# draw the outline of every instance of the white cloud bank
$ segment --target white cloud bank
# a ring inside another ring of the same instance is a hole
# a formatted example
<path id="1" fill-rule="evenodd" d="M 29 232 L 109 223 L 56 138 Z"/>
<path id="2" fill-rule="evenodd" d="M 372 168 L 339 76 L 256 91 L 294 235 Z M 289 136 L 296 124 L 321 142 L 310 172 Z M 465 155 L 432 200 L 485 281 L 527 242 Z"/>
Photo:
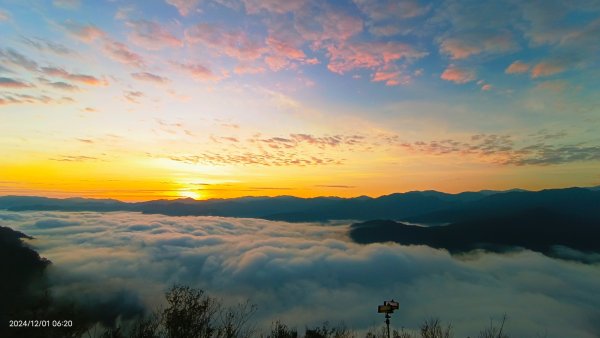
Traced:
<path id="1" fill-rule="evenodd" d="M 255 319 L 266 328 L 272 320 L 281 319 L 302 331 L 306 325 L 313 326 L 327 320 L 334 324 L 343 320 L 351 329 L 362 330 L 383 323 L 383 317 L 376 313 L 376 306 L 391 297 L 400 302 L 400 309 L 392 317 L 392 326 L 414 329 L 425 319 L 435 316 L 453 324 L 457 337 L 474 336 L 489 323 L 490 317 L 500 318 L 504 312 L 509 317 L 506 328 L 513 337 L 533 337 L 546 334 L 550 337 L 598 337 L 600 329 L 600 264 L 589 265 L 552 259 L 529 251 L 506 254 L 476 254 L 455 258 L 444 251 L 422 246 L 403 246 L 395 244 L 356 245 L 348 239 L 348 225 L 295 224 L 262 220 L 212 217 L 174 217 L 123 212 L 106 213 L 84 212 L 0 212 L 0 225 L 8 226 L 36 237 L 32 244 L 54 263 L 51 272 L 55 293 L 76 295 L 85 299 L 113 299 L 118 294 L 131 304 L 138 298 L 153 309 L 165 290 L 174 283 L 182 283 L 201 288 L 229 303 L 248 298 L 260 307 Z"/>

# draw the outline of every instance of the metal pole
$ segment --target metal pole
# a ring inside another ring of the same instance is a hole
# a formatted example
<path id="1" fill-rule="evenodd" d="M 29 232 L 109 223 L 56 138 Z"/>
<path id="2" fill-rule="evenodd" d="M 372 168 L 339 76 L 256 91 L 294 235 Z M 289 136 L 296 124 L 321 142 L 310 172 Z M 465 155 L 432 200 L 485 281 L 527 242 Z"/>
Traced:
<path id="1" fill-rule="evenodd" d="M 385 321 L 387 328 L 387 338 L 390 338 L 390 328 L 389 326 L 390 322 L 389 318 L 390 319 L 389 313 L 386 313 L 386 317 L 385 315 L 386 321 Z"/>

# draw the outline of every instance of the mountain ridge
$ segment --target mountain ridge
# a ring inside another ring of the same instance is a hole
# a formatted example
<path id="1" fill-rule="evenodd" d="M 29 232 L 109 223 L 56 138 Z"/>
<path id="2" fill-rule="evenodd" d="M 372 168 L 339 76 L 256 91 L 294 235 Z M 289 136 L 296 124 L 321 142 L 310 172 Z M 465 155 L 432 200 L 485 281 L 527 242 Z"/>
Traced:
<path id="1" fill-rule="evenodd" d="M 600 189 L 572 187 L 559 189 L 546 189 L 538 191 L 527 191 L 516 189 L 495 192 L 491 191 L 467 192 L 452 194 L 430 190 L 388 194 L 377 197 L 360 196 L 351 198 L 331 197 L 321 197 L 303 198 L 291 196 L 261 197 L 245 197 L 226 199 L 195 200 L 188 198 L 172 200 L 154 200 L 142 202 L 124 202 L 112 199 L 68 198 L 62 199 L 33 196 L 0 196 L 0 209 L 15 211 L 53 210 L 60 211 L 135 211 L 148 214 L 161 214 L 173 216 L 205 216 L 246 217 L 295 222 L 311 221 L 393 219 L 414 223 L 433 224 L 462 222 L 488 215 L 503 215 L 507 212 L 537 208 L 569 212 L 591 220 L 600 220 L 597 210 L 600 210 Z"/>

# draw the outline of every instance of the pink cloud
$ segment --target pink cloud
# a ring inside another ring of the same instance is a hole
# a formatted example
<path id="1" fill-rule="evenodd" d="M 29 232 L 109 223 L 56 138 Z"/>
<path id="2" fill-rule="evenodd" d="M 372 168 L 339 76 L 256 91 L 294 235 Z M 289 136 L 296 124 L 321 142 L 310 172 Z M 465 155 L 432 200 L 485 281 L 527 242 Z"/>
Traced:
<path id="1" fill-rule="evenodd" d="M 524 73 L 528 71 L 529 71 L 530 65 L 523 62 L 519 60 L 512 62 L 507 68 L 506 67 L 505 73 L 509 74 Z"/>
<path id="2" fill-rule="evenodd" d="M 0 88 L 8 88 L 13 89 L 28 88 L 32 87 L 32 85 L 28 83 L 21 81 L 9 78 L 4 77 L 0 77 Z"/>
<path id="3" fill-rule="evenodd" d="M 234 73 L 239 74 L 256 74 L 261 73 L 265 71 L 265 68 L 259 66 L 255 66 L 244 64 L 240 64 L 235 67 L 234 72 Z"/>
<path id="4" fill-rule="evenodd" d="M 273 71 L 277 71 L 281 70 L 290 66 L 290 62 L 286 57 L 278 55 L 268 55 L 270 56 L 266 56 L 264 60 L 268 67 Z"/>
<path id="5" fill-rule="evenodd" d="M 78 39 L 88 43 L 100 38 L 107 36 L 105 32 L 95 26 L 91 25 L 82 25 L 69 20 L 64 23 L 63 26 L 67 31 L 69 33 Z"/>
<path id="6" fill-rule="evenodd" d="M 144 60 L 140 55 L 130 50 L 128 46 L 112 39 L 102 30 L 92 25 L 82 25 L 71 21 L 67 21 L 62 25 L 68 32 L 76 38 L 87 43 L 93 42 L 99 39 L 102 41 L 102 49 L 106 56 L 118 62 L 137 67 L 144 67 Z"/>
<path id="7" fill-rule="evenodd" d="M 11 17 L 9 13 L 7 11 L 3 10 L 0 9 L 0 22 L 5 21 L 9 21 Z"/>
<path id="8" fill-rule="evenodd" d="M 159 23 L 143 20 L 128 22 L 127 25 L 133 29 L 133 30 L 129 36 L 129 40 L 137 45 L 150 50 L 157 50 L 169 47 L 180 47 L 183 45 L 182 41 L 169 32 L 162 26 Z"/>
<path id="9" fill-rule="evenodd" d="M 448 55 L 453 59 L 463 59 L 477 54 L 486 53 L 504 53 L 516 49 L 517 47 L 511 35 L 507 33 L 500 34 L 492 33 L 476 32 L 478 33 L 463 34 L 459 37 L 445 39 L 441 44 L 441 51 Z"/>
<path id="10" fill-rule="evenodd" d="M 548 62 L 541 62 L 537 64 L 531 69 L 531 77 L 534 78 L 543 77 L 553 75 L 564 71 L 565 69 L 564 67 L 554 63 Z"/>
<path id="11" fill-rule="evenodd" d="M 223 77 L 216 74 L 210 69 L 204 65 L 198 64 L 186 63 L 188 64 L 178 63 L 174 63 L 177 67 L 185 72 L 194 78 L 200 80 L 213 80 L 213 81 L 222 79 Z"/>
<path id="12" fill-rule="evenodd" d="M 442 42 L 441 46 L 441 50 L 445 53 L 450 55 L 452 59 L 460 59 L 465 58 L 471 55 L 480 53 L 481 51 L 480 47 L 474 46 L 460 40 L 448 39 Z"/>
<path id="13" fill-rule="evenodd" d="M 275 54 L 284 56 L 291 59 L 304 59 L 306 55 L 303 51 L 293 46 L 285 41 L 279 40 L 272 37 L 267 37 L 267 44 L 274 53 Z"/>
<path id="14" fill-rule="evenodd" d="M 53 67 L 43 67 L 39 70 L 48 76 L 57 77 L 72 81 L 94 86 L 102 86 L 107 85 L 107 81 L 99 79 L 93 76 L 84 74 L 70 73 L 65 70 L 61 68 Z"/>
<path id="15" fill-rule="evenodd" d="M 483 86 L 482 84 L 481 90 L 484 91 L 488 91 L 492 89 L 492 85 L 488 84 L 484 84 Z"/>
<path id="16" fill-rule="evenodd" d="M 201 43 L 217 52 L 218 54 L 227 56 L 241 60 L 254 60 L 262 56 L 265 51 L 264 45 L 249 38 L 247 34 L 240 30 L 228 30 L 223 27 L 211 24 L 203 23 L 192 27 L 185 32 L 186 40 L 191 43 Z"/>
<path id="17" fill-rule="evenodd" d="M 364 27 L 363 21 L 359 18 L 340 11 L 327 8 L 321 8 L 316 12 L 307 11 L 299 13 L 295 16 L 294 27 L 304 41 L 311 43 L 312 49 L 320 49 L 327 43 L 335 43 L 340 44 L 363 31 Z"/>
<path id="18" fill-rule="evenodd" d="M 427 53 L 418 51 L 413 48 L 409 45 L 398 42 L 367 42 L 363 43 L 347 44 L 339 47 L 332 45 L 327 48 L 330 59 L 328 66 L 327 66 L 330 71 L 340 74 L 359 68 L 367 68 L 372 69 L 386 66 L 393 62 L 403 59 L 417 59 L 427 55 Z"/>
<path id="19" fill-rule="evenodd" d="M 408 83 L 410 80 L 410 76 L 404 75 L 399 71 L 390 71 L 380 70 L 382 71 L 377 71 L 373 74 L 372 79 L 373 82 L 384 82 L 388 86 L 394 86 Z"/>
<path id="20" fill-rule="evenodd" d="M 451 64 L 444 71 L 441 75 L 440 78 L 444 80 L 454 82 L 458 84 L 462 84 L 470 82 L 476 79 L 475 73 L 471 70 L 463 69 Z"/>
<path id="21" fill-rule="evenodd" d="M 182 16 L 186 16 L 196 9 L 200 1 L 198 0 L 166 0 L 166 3 L 175 7 Z"/>
<path id="22" fill-rule="evenodd" d="M 296 67 L 298 63 L 310 64 L 313 65 L 319 63 L 318 59 L 314 58 L 307 59 L 304 51 L 299 47 L 294 45 L 298 43 L 287 36 L 282 36 L 277 38 L 273 36 L 269 36 L 266 41 L 267 47 L 267 54 L 264 60 L 271 70 L 276 71 L 286 68 L 291 68 Z"/>
<path id="23" fill-rule="evenodd" d="M 103 45 L 103 49 L 107 56 L 116 61 L 124 64 L 129 65 L 140 68 L 144 68 L 144 61 L 142 57 L 138 54 L 130 50 L 128 46 L 124 44 L 110 39 L 106 39 Z"/>

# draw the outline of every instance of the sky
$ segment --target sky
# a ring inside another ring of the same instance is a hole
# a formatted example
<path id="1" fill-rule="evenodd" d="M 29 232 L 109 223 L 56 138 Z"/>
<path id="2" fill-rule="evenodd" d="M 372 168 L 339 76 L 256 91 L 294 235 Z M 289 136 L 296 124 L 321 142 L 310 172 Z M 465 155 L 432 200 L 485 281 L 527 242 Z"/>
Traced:
<path id="1" fill-rule="evenodd" d="M 357 244 L 349 240 L 349 224 L 290 223 L 238 218 L 151 215 L 127 212 L 0 212 L 0 222 L 36 238 L 30 242 L 40 254 L 53 262 L 47 273 L 55 297 L 74 297 L 80 304 L 103 310 L 105 316 L 120 314 L 126 319 L 146 309 L 158 309 L 163 292 L 176 283 L 202 289 L 228 306 L 248 300 L 259 308 L 251 320 L 264 333 L 277 318 L 302 332 L 326 321 L 333 325 L 343 322 L 353 330 L 362 331 L 383 326 L 383 315 L 377 313 L 376 306 L 392 298 L 400 302 L 400 308 L 392 314 L 391 327 L 414 331 L 425 320 L 436 316 L 445 324 L 451 323 L 456 337 L 475 337 L 493 321 L 497 324 L 505 313 L 508 319 L 503 331 L 511 337 L 598 337 L 600 330 L 599 253 L 570 253 L 584 255 L 593 265 L 552 258 L 527 250 L 499 254 L 476 252 L 457 256 L 425 246 L 405 246 L 393 243 Z"/>
<path id="2" fill-rule="evenodd" d="M 0 0 L 0 195 L 74 196 L 128 200 L 189 197 L 199 199 L 260 195 L 329 196 L 376 196 L 398 192 L 433 189 L 448 192 L 514 188 L 537 189 L 600 185 L 600 57 L 600 0 L 491 1 L 356 0 L 352 1 L 200 0 L 96 1 L 74 0 Z"/>

